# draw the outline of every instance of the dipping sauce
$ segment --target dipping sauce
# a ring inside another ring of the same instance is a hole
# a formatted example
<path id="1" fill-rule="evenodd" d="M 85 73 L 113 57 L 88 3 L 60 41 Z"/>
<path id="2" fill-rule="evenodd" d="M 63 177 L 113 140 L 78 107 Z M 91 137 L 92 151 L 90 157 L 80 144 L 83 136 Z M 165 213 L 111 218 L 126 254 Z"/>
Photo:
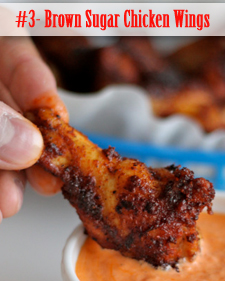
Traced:
<path id="1" fill-rule="evenodd" d="M 180 271 L 179 273 L 172 269 L 167 270 L 156 269 L 152 267 L 148 263 L 124 257 L 118 252 L 113 250 L 103 249 L 94 241 L 90 238 L 87 239 L 82 248 L 76 264 L 76 273 L 80 281 L 163 281 L 191 281 L 225 281 L 225 215 L 215 214 L 211 216 L 207 214 L 203 213 L 198 221 L 198 227 L 200 231 L 202 239 L 201 244 L 201 251 L 192 263 L 188 262 L 185 262 L 179 266 Z"/>

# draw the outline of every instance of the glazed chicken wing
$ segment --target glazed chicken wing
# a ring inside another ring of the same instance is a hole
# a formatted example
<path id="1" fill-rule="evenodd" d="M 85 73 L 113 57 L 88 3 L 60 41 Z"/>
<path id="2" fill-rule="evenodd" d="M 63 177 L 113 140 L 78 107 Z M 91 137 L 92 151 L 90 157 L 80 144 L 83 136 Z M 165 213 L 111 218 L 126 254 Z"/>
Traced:
<path id="1" fill-rule="evenodd" d="M 88 234 L 103 247 L 120 251 L 125 256 L 146 261 L 155 266 L 163 266 L 170 265 L 174 268 L 181 257 L 191 260 L 199 250 L 199 235 L 196 229 L 196 221 L 201 211 L 206 206 L 211 213 L 211 202 L 214 196 L 214 190 L 212 184 L 203 178 L 194 179 L 193 172 L 187 169 L 173 166 L 158 169 L 148 168 L 142 163 L 137 160 L 120 157 L 112 147 L 101 149 L 94 144 L 85 136 L 64 122 L 49 109 L 40 109 L 27 113 L 27 117 L 39 127 L 44 139 L 45 147 L 42 155 L 39 160 L 39 164 L 54 175 L 61 178 L 64 183 L 62 190 L 65 198 L 69 200 L 70 204 L 75 207 L 83 223 Z"/>

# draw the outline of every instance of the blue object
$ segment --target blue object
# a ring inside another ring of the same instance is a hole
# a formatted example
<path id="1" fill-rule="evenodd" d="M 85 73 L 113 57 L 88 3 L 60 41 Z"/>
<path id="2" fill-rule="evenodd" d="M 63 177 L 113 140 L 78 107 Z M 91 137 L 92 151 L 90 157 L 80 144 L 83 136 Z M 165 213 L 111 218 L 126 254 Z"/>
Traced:
<path id="1" fill-rule="evenodd" d="M 154 145 L 147 144 L 128 141 L 106 136 L 85 132 L 85 133 L 89 138 L 92 141 L 102 148 L 106 148 L 109 146 L 115 147 L 117 152 L 122 156 L 137 159 L 144 163 L 148 166 L 157 167 L 162 167 L 167 166 L 171 164 L 180 165 L 183 167 L 187 167 L 195 172 L 195 177 L 203 177 L 207 179 L 213 183 L 215 188 L 221 191 L 225 191 L 225 152 L 221 152 L 217 151 L 216 152 L 199 150 L 184 149 L 170 146 L 162 147 Z"/>

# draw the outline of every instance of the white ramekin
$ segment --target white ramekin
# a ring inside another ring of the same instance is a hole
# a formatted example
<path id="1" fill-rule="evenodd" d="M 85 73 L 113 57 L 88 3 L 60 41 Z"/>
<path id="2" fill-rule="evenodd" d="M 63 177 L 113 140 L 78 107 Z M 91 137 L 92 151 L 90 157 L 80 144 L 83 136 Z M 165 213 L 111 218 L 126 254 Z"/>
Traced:
<path id="1" fill-rule="evenodd" d="M 62 257 L 61 269 L 63 281 L 80 281 L 77 276 L 75 272 L 75 268 L 76 262 L 80 252 L 81 248 L 85 241 L 87 237 L 84 233 L 84 228 L 82 224 L 78 225 L 67 240 L 65 246 L 63 250 Z M 214 202 L 213 207 L 214 212 L 225 213 L 225 192 L 217 192 L 216 195 Z"/>

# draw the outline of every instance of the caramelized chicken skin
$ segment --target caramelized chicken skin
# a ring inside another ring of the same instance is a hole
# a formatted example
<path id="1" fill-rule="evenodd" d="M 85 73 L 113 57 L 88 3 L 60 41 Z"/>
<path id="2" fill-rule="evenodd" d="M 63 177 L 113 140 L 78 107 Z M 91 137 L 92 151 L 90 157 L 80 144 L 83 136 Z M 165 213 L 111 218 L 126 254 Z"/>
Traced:
<path id="1" fill-rule="evenodd" d="M 49 109 L 40 109 L 27 113 L 27 117 L 38 126 L 43 136 L 45 147 L 38 163 L 48 171 L 62 179 L 64 183 L 62 190 L 64 196 L 76 209 L 83 223 L 88 234 L 103 247 L 118 250 L 125 256 L 146 261 L 155 266 L 163 266 L 170 265 L 175 267 L 179 259 L 184 258 L 190 260 L 199 250 L 199 236 L 196 227 L 196 221 L 201 211 L 206 206 L 211 213 L 211 202 L 214 197 L 214 190 L 212 184 L 203 178 L 194 179 L 193 172 L 187 169 L 173 166 L 158 169 L 148 168 L 142 163 L 133 159 L 121 158 L 112 147 L 102 150 L 90 141 L 84 135 L 65 123 Z"/>

